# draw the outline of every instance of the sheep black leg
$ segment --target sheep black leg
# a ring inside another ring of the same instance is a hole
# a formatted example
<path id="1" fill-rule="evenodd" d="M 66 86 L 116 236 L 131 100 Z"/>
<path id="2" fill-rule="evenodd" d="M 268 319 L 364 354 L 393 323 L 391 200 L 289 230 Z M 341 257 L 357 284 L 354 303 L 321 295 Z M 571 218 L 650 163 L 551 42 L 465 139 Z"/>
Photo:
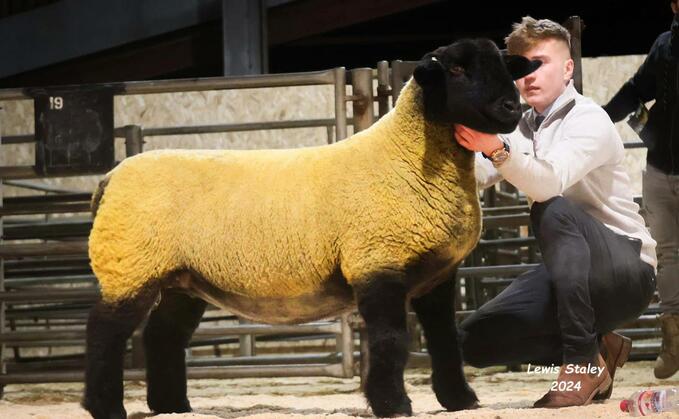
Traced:
<path id="1" fill-rule="evenodd" d="M 145 352 L 147 379 L 147 402 L 150 409 L 156 413 L 182 413 L 192 411 L 187 396 L 185 353 L 192 335 L 198 325 L 206 307 L 206 303 L 201 299 L 191 297 L 178 291 L 163 290 L 160 303 L 150 316 L 143 335 Z"/>
<path id="2" fill-rule="evenodd" d="M 412 306 L 416 312 L 420 323 L 423 328 L 429 353 L 432 361 L 432 386 L 439 403 L 448 410 L 459 410 L 477 407 L 478 400 L 474 392 L 467 383 L 463 373 L 461 352 L 459 346 L 454 314 L 454 280 L 450 279 L 439 285 L 427 294 L 411 301 Z"/>
<path id="3" fill-rule="evenodd" d="M 98 302 L 90 312 L 87 324 L 86 364 L 85 379 L 85 392 L 82 406 L 96 419 L 123 419 L 127 417 L 123 404 L 123 363 L 127 340 L 146 315 L 156 299 L 157 290 L 148 289 L 140 292 L 137 296 L 115 304 L 109 304 L 102 301 Z"/>
<path id="4" fill-rule="evenodd" d="M 390 417 L 412 414 L 411 402 L 404 389 L 403 371 L 408 357 L 408 336 L 406 324 L 406 289 L 401 278 L 386 274 L 372 277 L 356 290 L 359 310 L 366 324 L 369 348 L 369 370 L 365 390 L 366 397 L 375 415 L 379 417 Z"/>

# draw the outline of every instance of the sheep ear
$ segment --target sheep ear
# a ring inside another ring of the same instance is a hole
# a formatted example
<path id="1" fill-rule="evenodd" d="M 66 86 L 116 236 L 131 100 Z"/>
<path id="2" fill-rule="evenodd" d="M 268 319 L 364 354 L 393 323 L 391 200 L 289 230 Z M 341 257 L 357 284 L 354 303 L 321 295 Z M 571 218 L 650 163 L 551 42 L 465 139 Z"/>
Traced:
<path id="1" fill-rule="evenodd" d="M 503 59 L 508 70 L 513 80 L 516 80 L 522 78 L 531 73 L 539 68 L 542 62 L 538 60 L 531 60 L 519 55 L 510 55 L 503 49 Z"/>
<path id="2" fill-rule="evenodd" d="M 427 53 L 416 67 L 413 73 L 414 78 L 420 86 L 430 85 L 443 79 L 444 69 L 443 65 L 438 58 L 435 53 Z"/>

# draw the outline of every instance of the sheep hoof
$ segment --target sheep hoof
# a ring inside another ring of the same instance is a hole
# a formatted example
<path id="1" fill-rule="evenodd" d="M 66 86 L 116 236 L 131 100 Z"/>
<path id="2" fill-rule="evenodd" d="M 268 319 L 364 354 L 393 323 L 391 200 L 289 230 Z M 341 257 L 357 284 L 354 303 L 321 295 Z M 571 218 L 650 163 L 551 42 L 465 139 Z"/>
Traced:
<path id="1" fill-rule="evenodd" d="M 91 403 L 85 402 L 81 405 L 92 415 L 93 419 L 127 419 L 127 415 L 126 411 L 122 405 L 120 407 L 111 409 L 106 409 L 101 406 L 95 406 Z"/>
<path id="2" fill-rule="evenodd" d="M 478 399 L 474 391 L 465 383 L 463 386 L 453 390 L 449 389 L 444 392 L 442 391 L 435 391 L 436 396 L 440 404 L 448 411 L 454 411 L 470 409 L 474 409 L 479 407 Z"/>
<path id="3" fill-rule="evenodd" d="M 372 402 L 371 407 L 375 416 L 380 417 L 412 416 L 411 400 L 406 396 L 404 394 L 401 400 L 393 403 L 387 400 L 381 400 L 378 402 Z"/>
<path id="4" fill-rule="evenodd" d="M 184 413 L 189 413 L 193 411 L 188 400 L 185 399 L 181 401 L 177 401 L 167 400 L 153 403 L 151 402 L 148 403 L 150 408 L 154 414 L 161 414 Z"/>

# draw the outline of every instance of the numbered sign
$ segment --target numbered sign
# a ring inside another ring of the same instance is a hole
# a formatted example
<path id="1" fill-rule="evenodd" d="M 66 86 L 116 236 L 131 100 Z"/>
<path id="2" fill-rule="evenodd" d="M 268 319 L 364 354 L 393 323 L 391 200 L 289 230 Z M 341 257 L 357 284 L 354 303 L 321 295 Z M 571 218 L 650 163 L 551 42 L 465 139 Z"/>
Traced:
<path id="1" fill-rule="evenodd" d="M 28 92 L 34 98 L 36 147 L 36 169 L 44 175 L 72 175 L 102 173 L 111 169 L 114 164 L 113 115 L 113 99 L 114 89 L 109 86 L 74 86 L 72 87 L 35 89 Z"/>

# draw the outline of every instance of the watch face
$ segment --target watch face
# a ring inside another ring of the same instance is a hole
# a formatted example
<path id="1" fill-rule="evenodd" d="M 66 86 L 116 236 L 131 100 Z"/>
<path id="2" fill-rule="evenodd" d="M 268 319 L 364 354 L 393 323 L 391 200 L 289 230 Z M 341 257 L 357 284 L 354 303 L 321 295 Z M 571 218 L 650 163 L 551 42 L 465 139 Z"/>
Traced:
<path id="1" fill-rule="evenodd" d="M 496 151 L 492 154 L 491 159 L 494 163 L 501 163 L 505 161 L 509 157 L 509 153 L 504 149 L 501 149 Z"/>

